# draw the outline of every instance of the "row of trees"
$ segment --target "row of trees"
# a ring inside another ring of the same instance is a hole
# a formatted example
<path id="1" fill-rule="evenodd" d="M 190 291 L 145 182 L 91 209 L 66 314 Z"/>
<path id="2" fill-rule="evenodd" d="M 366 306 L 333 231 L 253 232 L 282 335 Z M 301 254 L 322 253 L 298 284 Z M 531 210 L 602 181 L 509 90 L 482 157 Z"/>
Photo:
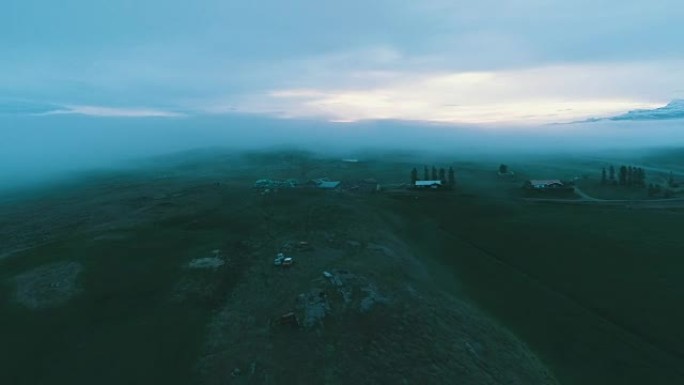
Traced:
<path id="1" fill-rule="evenodd" d="M 448 171 L 444 168 L 440 168 L 438 169 L 434 166 L 431 167 L 431 172 L 428 166 L 424 166 L 423 174 L 423 178 L 420 180 L 440 180 L 443 184 L 451 186 L 455 186 L 455 173 L 453 167 L 449 167 Z M 419 180 L 418 175 L 418 171 L 415 167 L 411 172 L 411 184 L 415 186 L 415 182 Z"/>
<path id="2" fill-rule="evenodd" d="M 611 165 L 608 169 L 604 168 L 602 170 L 601 184 L 608 184 L 628 186 L 638 186 L 642 187 L 646 186 L 645 179 L 646 177 L 645 172 L 642 168 L 622 165 L 617 171 L 617 176 L 615 167 Z"/>

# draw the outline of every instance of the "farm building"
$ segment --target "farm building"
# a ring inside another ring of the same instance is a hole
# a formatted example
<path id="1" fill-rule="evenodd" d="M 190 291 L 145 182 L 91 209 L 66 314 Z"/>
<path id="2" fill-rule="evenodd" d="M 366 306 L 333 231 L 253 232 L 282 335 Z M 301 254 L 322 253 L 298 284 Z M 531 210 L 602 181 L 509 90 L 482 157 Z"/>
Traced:
<path id="1" fill-rule="evenodd" d="M 560 180 L 556 179 L 549 179 L 547 180 L 530 180 L 526 181 L 524 187 L 530 189 L 540 190 L 555 189 L 562 189 L 567 187 Z"/>
<path id="2" fill-rule="evenodd" d="M 314 187 L 322 189 L 335 189 L 341 186 L 341 182 L 339 181 L 331 181 L 329 178 L 325 177 L 326 178 L 322 178 L 312 179 L 307 182 L 306 181 L 306 185 L 310 187 Z"/>
<path id="3" fill-rule="evenodd" d="M 438 189 L 443 187 L 443 184 L 441 180 L 419 180 L 415 182 L 414 188 L 425 189 Z"/>
<path id="4" fill-rule="evenodd" d="M 316 185 L 318 186 L 316 187 L 323 189 L 335 189 L 339 187 L 341 183 L 340 181 L 322 181 Z"/>

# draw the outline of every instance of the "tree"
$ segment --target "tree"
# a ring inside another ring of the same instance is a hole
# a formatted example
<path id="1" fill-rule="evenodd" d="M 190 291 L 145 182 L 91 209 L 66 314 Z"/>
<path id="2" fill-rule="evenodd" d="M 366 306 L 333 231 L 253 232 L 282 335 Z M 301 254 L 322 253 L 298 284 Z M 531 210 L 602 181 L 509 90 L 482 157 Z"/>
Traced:
<path id="1" fill-rule="evenodd" d="M 609 168 L 609 180 L 611 181 L 615 181 L 615 169 L 613 165 L 612 164 Z"/>
<path id="2" fill-rule="evenodd" d="M 424 174 L 423 180 L 429 180 L 430 178 L 429 179 L 429 174 L 428 167 L 426 166 L 424 166 L 424 172 L 423 176 Z"/>
<path id="3" fill-rule="evenodd" d="M 638 168 L 638 182 L 640 186 L 646 186 L 645 173 L 644 169 L 642 168 Z"/>
<path id="4" fill-rule="evenodd" d="M 415 186 L 416 182 L 418 179 L 418 172 L 416 168 L 413 168 L 411 172 L 411 185 L 414 186 Z"/>
<path id="5" fill-rule="evenodd" d="M 504 164 L 501 164 L 499 167 L 499 173 L 502 174 L 507 174 L 508 172 L 508 166 Z"/>
<path id="6" fill-rule="evenodd" d="M 672 170 L 669 174 L 668 183 L 669 186 L 673 186 L 675 184 Z"/>
<path id="7" fill-rule="evenodd" d="M 452 166 L 451 168 L 450 166 L 448 173 L 448 184 L 453 187 L 455 184 L 455 173 Z"/>
<path id="8" fill-rule="evenodd" d="M 446 184 L 447 180 L 446 179 L 446 171 L 444 168 L 440 168 L 439 171 L 439 180 L 444 184 Z"/>
<path id="9" fill-rule="evenodd" d="M 432 166 L 432 178 L 430 179 L 434 180 L 438 180 L 438 174 L 437 170 L 435 166 Z"/>
<path id="10" fill-rule="evenodd" d="M 620 167 L 619 171 L 619 175 L 618 177 L 620 186 L 621 185 L 626 185 L 627 179 L 627 167 L 623 165 L 623 166 Z"/>
<path id="11" fill-rule="evenodd" d="M 297 170 L 301 179 L 306 180 L 312 171 L 317 170 L 320 166 L 320 162 L 315 161 L 315 160 L 311 153 L 304 151 L 290 151 L 283 154 L 280 158 L 283 161 L 291 167 Z"/>
<path id="12" fill-rule="evenodd" d="M 634 183 L 634 169 L 632 166 L 628 166 L 627 169 L 626 183 L 628 186 L 632 186 Z"/>
<path id="13" fill-rule="evenodd" d="M 607 182 L 607 173 L 605 167 L 602 169 L 601 184 L 605 185 Z"/>
<path id="14" fill-rule="evenodd" d="M 632 178 L 631 183 L 633 186 L 637 186 L 640 184 L 639 179 L 639 171 L 638 167 L 632 167 Z"/>

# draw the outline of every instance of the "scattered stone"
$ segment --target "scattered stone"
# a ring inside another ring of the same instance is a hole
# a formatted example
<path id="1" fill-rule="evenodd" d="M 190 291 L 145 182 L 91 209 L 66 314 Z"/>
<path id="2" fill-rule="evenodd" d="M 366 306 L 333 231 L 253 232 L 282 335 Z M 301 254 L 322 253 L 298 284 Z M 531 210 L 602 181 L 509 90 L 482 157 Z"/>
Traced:
<path id="1" fill-rule="evenodd" d="M 287 257 L 281 252 L 282 253 L 278 253 L 273 263 L 275 266 L 279 266 L 288 267 L 292 266 L 294 262 L 294 258 L 292 257 Z"/>
<path id="2" fill-rule="evenodd" d="M 422 298 L 422 297 L 418 292 L 412 285 L 408 284 L 406 286 L 406 290 L 412 297 L 417 298 Z"/>
<path id="3" fill-rule="evenodd" d="M 305 241 L 300 241 L 296 242 L 286 242 L 281 249 L 285 252 L 290 251 L 309 251 L 313 249 L 313 248 L 309 242 Z"/>
<path id="4" fill-rule="evenodd" d="M 361 243 L 358 241 L 353 240 L 350 240 L 346 241 L 346 243 L 349 247 L 356 248 L 357 248 L 361 247 Z"/>
<path id="5" fill-rule="evenodd" d="M 335 286 L 339 287 L 343 286 L 343 283 L 341 279 L 336 275 L 332 273 L 325 271 L 323 274 L 330 282 L 332 284 Z"/>
<path id="6" fill-rule="evenodd" d="M 465 345 L 466 351 L 473 356 L 473 358 L 478 360 L 482 360 L 480 352 L 481 353 L 483 350 L 483 345 L 478 342 L 474 341 L 472 345 L 467 339 L 464 343 Z"/>
<path id="7" fill-rule="evenodd" d="M 187 266 L 194 269 L 216 269 L 224 265 L 225 261 L 219 257 L 206 257 L 202 258 L 193 259 Z"/>
<path id="8" fill-rule="evenodd" d="M 275 319 L 271 321 L 271 325 L 290 326 L 296 328 L 300 327 L 300 323 L 298 318 L 294 312 L 288 312 Z"/>
<path id="9" fill-rule="evenodd" d="M 291 242 L 290 241 L 286 242 L 281 246 L 280 251 L 284 253 L 286 252 L 290 252 L 294 249 L 295 245 Z"/>
<path id="10" fill-rule="evenodd" d="M 376 304 L 381 303 L 387 303 L 387 298 L 383 296 L 379 293 L 377 288 L 372 283 L 360 289 L 367 295 L 360 301 L 360 311 L 365 313 L 371 310 Z"/>
<path id="11" fill-rule="evenodd" d="M 369 244 L 368 247 L 369 250 L 380 252 L 390 257 L 395 257 L 396 255 L 395 251 L 388 247 L 383 245 L 375 244 Z"/>
<path id="12" fill-rule="evenodd" d="M 322 326 L 323 320 L 330 311 L 331 310 L 326 293 L 319 290 L 315 290 L 305 294 L 300 294 L 298 297 L 298 303 L 300 308 L 303 308 L 304 316 L 302 323 L 305 329 L 310 329 L 316 326 Z"/>
<path id="13" fill-rule="evenodd" d="M 77 262 L 58 262 L 39 267 L 21 274 L 15 278 L 16 292 L 15 297 L 18 302 L 30 309 L 35 310 L 54 307 L 64 304 L 81 291 L 77 284 L 77 277 L 82 272 L 83 268 L 81 264 Z"/>

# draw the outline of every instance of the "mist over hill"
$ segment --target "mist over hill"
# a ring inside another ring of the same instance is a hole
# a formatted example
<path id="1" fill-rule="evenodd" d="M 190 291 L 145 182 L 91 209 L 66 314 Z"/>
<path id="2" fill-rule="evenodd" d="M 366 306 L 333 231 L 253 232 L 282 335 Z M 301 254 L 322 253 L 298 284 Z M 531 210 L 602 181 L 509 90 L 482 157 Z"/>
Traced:
<path id="1" fill-rule="evenodd" d="M 79 171 L 111 167 L 134 166 L 136 160 L 156 155 L 208 147 L 228 148 L 236 151 L 277 147 L 290 147 L 337 155 L 350 155 L 367 150 L 394 150 L 427 151 L 437 154 L 447 154 L 455 158 L 481 156 L 498 156 L 502 154 L 542 154 L 592 152 L 603 149 L 630 149 L 668 146 L 673 142 L 684 139 L 681 121 L 652 122 L 608 121 L 592 124 L 552 125 L 533 127 L 460 126 L 396 121 L 368 121 L 353 123 L 334 123 L 309 120 L 293 120 L 273 119 L 248 115 L 232 115 L 174 118 L 100 118 L 65 114 L 61 115 L 6 115 L 0 118 L 3 127 L 0 145 L 0 186 L 4 187 L 44 181 Z"/>

